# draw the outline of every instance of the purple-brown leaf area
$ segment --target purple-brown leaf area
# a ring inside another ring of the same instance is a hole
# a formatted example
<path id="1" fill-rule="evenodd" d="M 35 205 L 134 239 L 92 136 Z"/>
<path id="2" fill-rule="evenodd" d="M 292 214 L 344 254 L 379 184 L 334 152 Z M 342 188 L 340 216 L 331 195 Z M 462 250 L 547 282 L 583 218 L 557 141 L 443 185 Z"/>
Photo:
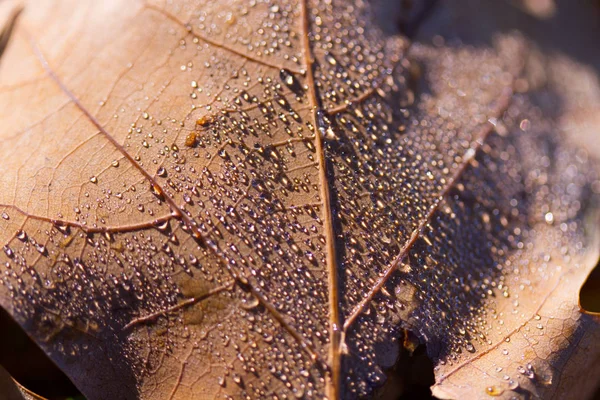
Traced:
<path id="1" fill-rule="evenodd" d="M 412 393 L 408 377 L 397 373 L 420 341 L 434 365 L 433 394 L 439 398 L 582 398 L 592 396 L 600 377 L 600 331 L 596 317 L 580 311 L 577 293 L 598 259 L 598 199 L 600 183 L 596 137 L 600 124 L 599 59 L 591 38 L 599 31 L 600 12 L 596 5 L 546 1 L 495 2 L 479 6 L 468 0 L 454 2 L 203 0 L 94 1 L 48 0 L 22 3 L 0 2 L 4 49 L 0 61 L 0 246 L 0 303 L 89 399 L 395 398 Z M 552 27 L 565 26 L 560 36 Z"/>

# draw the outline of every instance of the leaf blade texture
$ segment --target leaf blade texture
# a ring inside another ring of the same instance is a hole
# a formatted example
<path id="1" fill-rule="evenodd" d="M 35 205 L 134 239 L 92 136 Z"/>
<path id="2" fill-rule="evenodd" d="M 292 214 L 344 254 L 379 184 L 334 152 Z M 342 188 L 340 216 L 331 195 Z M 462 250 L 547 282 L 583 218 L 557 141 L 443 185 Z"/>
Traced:
<path id="1" fill-rule="evenodd" d="M 88 398 L 120 398 L 307 397 L 352 398 L 374 395 L 400 351 L 402 329 L 411 329 L 426 345 L 437 366 L 434 394 L 442 396 L 551 396 L 571 389 L 559 375 L 569 357 L 591 366 L 598 358 L 596 321 L 579 313 L 576 295 L 597 254 L 598 244 L 584 229 L 585 217 L 597 207 L 598 170 L 590 156 L 568 144 L 541 100 L 523 88 L 528 43 L 521 36 L 503 35 L 494 47 L 412 43 L 406 36 L 388 34 L 378 26 L 377 3 L 336 1 L 324 3 L 308 0 L 296 2 L 95 2 L 43 1 L 25 5 L 0 63 L 2 142 L 0 239 L 3 245 L 0 302 L 68 374 Z M 481 372 L 483 386 L 469 379 Z"/>

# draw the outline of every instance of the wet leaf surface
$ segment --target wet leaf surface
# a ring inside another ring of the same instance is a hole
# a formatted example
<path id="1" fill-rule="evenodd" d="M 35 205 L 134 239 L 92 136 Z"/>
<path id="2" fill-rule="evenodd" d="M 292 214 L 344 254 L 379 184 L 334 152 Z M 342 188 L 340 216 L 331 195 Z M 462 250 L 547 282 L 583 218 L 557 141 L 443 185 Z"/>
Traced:
<path id="1" fill-rule="evenodd" d="M 594 148 L 580 145 L 594 130 L 594 102 L 580 102 L 597 77 L 569 55 L 552 58 L 526 36 L 498 31 L 485 43 L 469 43 L 469 35 L 427 36 L 432 30 L 455 26 L 448 4 L 407 32 L 414 39 L 392 32 L 379 4 L 356 2 L 189 1 L 173 2 L 35 2 L 24 6 L 0 62 L 0 141 L 0 243 L 0 302 L 90 399 L 268 398 L 357 398 L 377 394 L 406 345 L 404 328 L 425 344 L 435 367 L 434 396 L 457 398 L 590 396 L 599 378 L 598 322 L 578 309 L 578 292 L 598 258 L 597 201 L 600 186 Z M 579 68 L 577 85 L 564 85 L 564 73 Z M 387 3 L 391 15 L 422 15 Z M 5 1 L 0 12 L 9 17 L 16 7 Z"/>

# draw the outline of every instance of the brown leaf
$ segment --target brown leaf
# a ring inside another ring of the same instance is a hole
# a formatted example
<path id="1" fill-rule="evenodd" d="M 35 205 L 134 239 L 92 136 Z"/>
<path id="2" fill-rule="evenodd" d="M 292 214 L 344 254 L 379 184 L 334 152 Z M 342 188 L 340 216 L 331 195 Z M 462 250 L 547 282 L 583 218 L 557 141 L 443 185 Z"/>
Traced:
<path id="1" fill-rule="evenodd" d="M 398 359 L 402 328 L 409 328 L 423 340 L 436 364 L 435 395 L 452 397 L 519 396 L 560 396 L 576 387 L 582 396 L 594 389 L 599 351 L 597 321 L 578 312 L 577 291 L 597 258 L 598 243 L 585 230 L 586 216 L 597 210 L 598 170 L 588 153 L 569 144 L 559 115 L 550 108 L 556 91 L 534 92 L 528 60 L 530 45 L 521 36 L 501 35 L 492 46 L 422 44 L 380 29 L 380 14 L 369 3 L 304 1 L 278 4 L 251 1 L 89 2 L 63 0 L 26 3 L 0 63 L 1 148 L 0 181 L 1 305 L 12 314 L 89 398 L 146 399 L 305 397 L 353 398 L 371 395 Z"/>
<path id="2" fill-rule="evenodd" d="M 24 398 L 16 383 L 4 368 L 0 366 L 0 390 L 3 396 L 3 399 L 10 400 L 24 400 Z"/>

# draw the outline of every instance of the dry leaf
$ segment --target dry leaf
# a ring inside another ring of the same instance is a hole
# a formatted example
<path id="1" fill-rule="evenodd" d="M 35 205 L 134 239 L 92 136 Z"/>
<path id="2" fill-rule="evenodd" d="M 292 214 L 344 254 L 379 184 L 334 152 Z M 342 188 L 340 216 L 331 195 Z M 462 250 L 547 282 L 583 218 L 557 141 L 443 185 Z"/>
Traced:
<path id="1" fill-rule="evenodd" d="M 23 396 L 19 389 L 18 385 L 16 384 L 8 373 L 4 368 L 0 366 L 0 392 L 2 393 L 3 399 L 8 400 L 24 400 Z"/>
<path id="2" fill-rule="evenodd" d="M 435 396 L 454 397 L 588 395 L 597 384 L 599 355 L 597 322 L 579 313 L 576 294 L 597 258 L 596 224 L 586 231 L 585 223 L 597 208 L 598 170 L 588 153 L 571 145 L 545 102 L 555 94 L 537 96 L 527 75 L 529 46 L 520 36 L 504 35 L 492 46 L 421 44 L 383 30 L 377 5 L 362 2 L 164 1 L 133 2 L 34 1 L 25 4 L 0 63 L 1 156 L 0 173 L 0 241 L 2 245 L 0 302 L 71 378 L 89 399 L 151 399 L 303 397 L 355 398 L 370 395 L 385 382 L 387 369 L 395 365 L 405 327 L 424 341 L 436 365 Z M 15 4 L 1 3 L 6 16 Z"/>

